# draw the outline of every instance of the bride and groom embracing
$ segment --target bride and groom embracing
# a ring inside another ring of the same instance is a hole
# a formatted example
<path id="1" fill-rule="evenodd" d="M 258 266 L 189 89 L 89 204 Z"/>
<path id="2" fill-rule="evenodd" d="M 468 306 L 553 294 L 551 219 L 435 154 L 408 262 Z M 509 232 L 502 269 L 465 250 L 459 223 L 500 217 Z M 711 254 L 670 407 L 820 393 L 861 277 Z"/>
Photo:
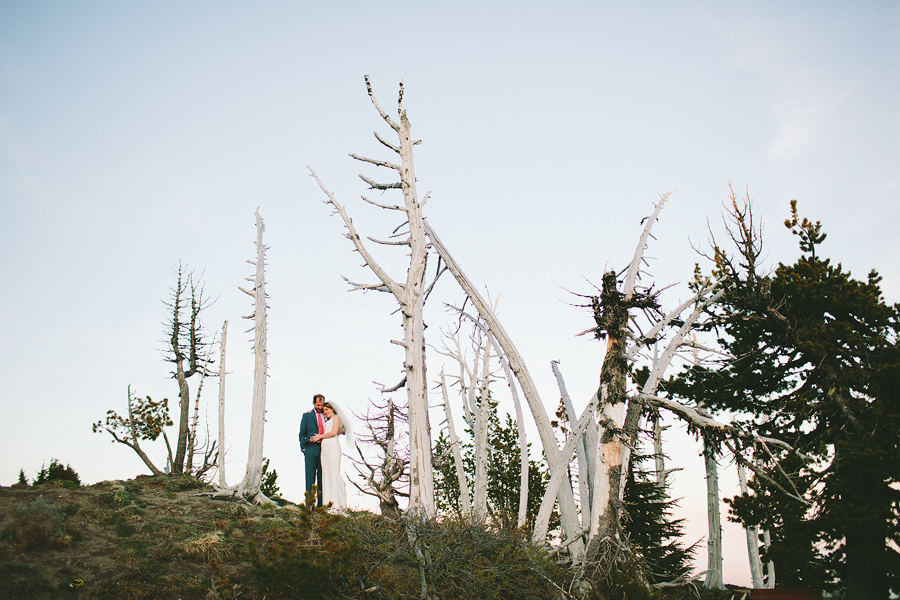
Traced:
<path id="1" fill-rule="evenodd" d="M 350 425 L 342 420 L 343 411 L 339 410 L 334 403 L 326 402 L 323 394 L 316 394 L 313 398 L 313 410 L 304 413 L 301 420 L 299 436 L 300 445 L 305 457 L 305 479 L 307 492 L 311 492 L 314 482 L 318 488 L 318 506 L 331 502 L 334 508 L 346 508 L 347 503 L 346 489 L 340 466 L 342 453 L 338 439 L 339 435 L 347 433 Z"/>

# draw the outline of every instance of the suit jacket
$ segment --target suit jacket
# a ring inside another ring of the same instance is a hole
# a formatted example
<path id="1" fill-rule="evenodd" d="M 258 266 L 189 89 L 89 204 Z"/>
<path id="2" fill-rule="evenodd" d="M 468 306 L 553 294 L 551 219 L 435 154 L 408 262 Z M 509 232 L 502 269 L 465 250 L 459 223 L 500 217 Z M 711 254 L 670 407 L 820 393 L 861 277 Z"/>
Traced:
<path id="1" fill-rule="evenodd" d="M 299 434 L 299 439 L 302 451 L 311 455 L 319 455 L 321 452 L 321 443 L 310 442 L 309 437 L 319 433 L 315 410 L 314 409 L 307 412 L 302 415 L 301 424 Z"/>

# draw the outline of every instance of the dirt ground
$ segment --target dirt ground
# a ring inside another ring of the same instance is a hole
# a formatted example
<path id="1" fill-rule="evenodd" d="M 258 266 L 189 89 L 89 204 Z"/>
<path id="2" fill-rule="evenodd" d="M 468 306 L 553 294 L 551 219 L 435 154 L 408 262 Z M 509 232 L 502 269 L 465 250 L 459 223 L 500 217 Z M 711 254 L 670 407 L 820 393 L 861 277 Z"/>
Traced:
<path id="1" fill-rule="evenodd" d="M 254 507 L 199 495 L 213 491 L 189 478 L 140 477 L 134 480 L 104 482 L 71 490 L 58 481 L 35 487 L 20 486 L 0 487 L 0 599 L 107 598 L 201 598 L 256 597 L 251 567 L 247 560 L 246 544 L 251 539 L 263 544 L 271 540 L 280 509 Z M 218 567 L 209 565 L 214 558 Z"/>

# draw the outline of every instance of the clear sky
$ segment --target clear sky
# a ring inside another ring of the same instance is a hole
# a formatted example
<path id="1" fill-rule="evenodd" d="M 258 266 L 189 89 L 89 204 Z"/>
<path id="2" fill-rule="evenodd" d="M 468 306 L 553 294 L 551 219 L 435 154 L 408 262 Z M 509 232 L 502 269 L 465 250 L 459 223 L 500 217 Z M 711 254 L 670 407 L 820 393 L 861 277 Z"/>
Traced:
<path id="1" fill-rule="evenodd" d="M 769 261 L 793 262 L 798 250 L 782 223 L 792 199 L 829 234 L 822 251 L 861 277 L 876 267 L 890 301 L 900 300 L 900 201 L 900 8 L 895 2 L 615 3 L 465 2 L 270 2 L 40 3 L 0 2 L 0 262 L 4 274 L 0 355 L 0 485 L 13 484 L 21 467 L 30 478 L 52 456 L 70 464 L 89 483 L 147 472 L 135 454 L 90 430 L 108 409 L 124 410 L 127 385 L 140 394 L 177 401 L 177 388 L 162 360 L 164 305 L 179 260 L 203 275 L 207 291 L 218 300 L 204 315 L 211 332 L 229 318 L 227 400 L 230 483 L 240 480 L 246 460 L 253 361 L 248 335 L 251 300 L 237 289 L 252 272 L 255 210 L 258 206 L 267 226 L 270 372 L 265 448 L 287 497 L 299 501 L 304 486 L 297 434 L 300 415 L 318 391 L 359 412 L 378 394 L 373 381 L 392 384 L 400 379 L 399 320 L 387 295 L 348 293 L 341 274 L 360 281 L 368 277 L 306 168 L 310 164 L 345 205 L 363 233 L 383 238 L 395 225 L 358 198 L 366 189 L 356 174 L 379 175 L 346 156 L 351 152 L 388 159 L 371 131 L 388 132 L 367 98 L 362 75 L 370 74 L 382 106 L 393 113 L 400 80 L 418 148 L 416 166 L 420 193 L 433 190 L 425 214 L 472 279 L 500 296 L 500 317 L 528 363 L 551 413 L 558 398 L 548 361 L 558 358 L 579 411 L 597 385 L 603 345 L 578 334 L 591 326 L 590 315 L 570 292 L 591 293 L 605 269 L 625 267 L 657 195 L 677 188 L 654 231 L 652 274 L 661 286 L 681 282 L 663 296 L 668 306 L 686 296 L 685 286 L 711 225 L 717 231 L 728 182 L 749 190 L 764 225 Z M 704 490 L 698 443 L 673 431 L 668 446 L 679 495 L 692 542 L 705 535 Z M 748 584 L 745 541 L 740 529 L 727 524 L 726 581 Z M 427 310 L 429 343 L 437 343 L 446 303 L 462 297 L 450 277 L 440 282 Z M 723 461 L 724 495 L 735 494 L 733 466 Z M 402 258 L 379 254 L 401 279 Z M 438 374 L 443 358 L 431 352 L 430 374 Z M 217 382 L 210 381 L 203 397 L 214 403 Z M 215 436 L 215 408 L 207 417 Z"/>

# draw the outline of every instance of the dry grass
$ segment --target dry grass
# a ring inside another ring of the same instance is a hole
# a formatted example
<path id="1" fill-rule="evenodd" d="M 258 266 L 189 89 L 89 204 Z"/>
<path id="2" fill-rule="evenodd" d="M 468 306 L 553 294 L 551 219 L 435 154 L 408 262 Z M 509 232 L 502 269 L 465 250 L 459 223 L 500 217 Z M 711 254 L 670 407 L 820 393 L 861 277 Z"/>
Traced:
<path id="1" fill-rule="evenodd" d="M 223 538 L 223 533 L 219 531 L 213 531 L 201 535 L 184 543 L 183 548 L 184 552 L 189 556 L 196 559 L 201 559 L 205 562 L 209 562 L 212 559 L 221 560 L 222 558 L 231 556 L 231 552 L 230 548 Z"/>

